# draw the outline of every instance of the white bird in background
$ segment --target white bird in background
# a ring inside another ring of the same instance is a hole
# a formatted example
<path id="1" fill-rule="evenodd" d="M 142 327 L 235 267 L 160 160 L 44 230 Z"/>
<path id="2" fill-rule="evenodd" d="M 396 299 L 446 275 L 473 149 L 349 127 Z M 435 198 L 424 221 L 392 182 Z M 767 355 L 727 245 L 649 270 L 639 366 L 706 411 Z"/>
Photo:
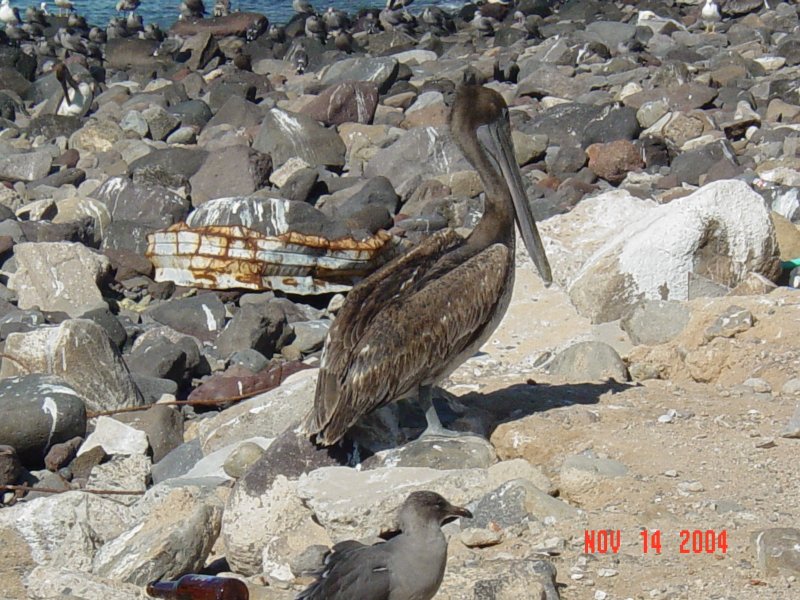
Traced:
<path id="1" fill-rule="evenodd" d="M 131 13 L 135 12 L 138 8 L 140 4 L 140 0 L 119 0 L 116 4 L 116 12 L 126 12 Z"/>
<path id="2" fill-rule="evenodd" d="M 74 3 L 70 0 L 54 0 L 56 5 L 59 9 L 59 16 L 64 16 L 64 12 L 72 12 L 74 8 Z"/>
<path id="3" fill-rule="evenodd" d="M 20 20 L 19 15 L 17 9 L 13 8 L 9 5 L 10 0 L 2 0 L 2 4 L 0 6 L 0 21 L 2 21 L 6 24 L 13 23 L 18 23 Z"/>
<path id="4" fill-rule="evenodd" d="M 718 6 L 714 0 L 706 0 L 701 12 L 701 17 L 705 25 L 705 29 L 707 33 L 713 32 L 715 27 L 716 23 L 720 21 L 721 17 Z"/>

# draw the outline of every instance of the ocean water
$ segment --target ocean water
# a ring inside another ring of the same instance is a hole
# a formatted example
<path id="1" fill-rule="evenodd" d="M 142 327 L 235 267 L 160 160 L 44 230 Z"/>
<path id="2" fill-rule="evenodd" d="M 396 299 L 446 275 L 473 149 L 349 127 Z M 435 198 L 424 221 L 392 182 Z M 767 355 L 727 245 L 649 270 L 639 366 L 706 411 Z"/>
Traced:
<path id="1" fill-rule="evenodd" d="M 291 0 L 231 0 L 231 9 L 236 10 L 258 12 L 267 16 L 271 23 L 286 23 L 294 13 Z M 145 23 L 155 22 L 164 28 L 172 24 L 178 17 L 180 0 L 142 0 L 138 13 L 142 15 Z M 72 0 L 76 11 L 87 18 L 89 23 L 104 26 L 115 13 L 116 0 Z M 371 7 L 383 8 L 385 2 L 365 0 L 310 0 L 319 13 L 331 6 L 353 14 L 362 8 Z M 412 13 L 417 14 L 426 5 L 438 5 L 452 9 L 463 3 L 451 0 L 416 0 L 409 8 Z M 40 0 L 11 0 L 11 5 L 20 8 L 21 12 L 30 4 L 40 5 Z M 203 0 L 209 16 L 213 8 L 214 0 Z M 52 13 L 58 13 L 55 4 L 50 0 L 47 9 Z"/>

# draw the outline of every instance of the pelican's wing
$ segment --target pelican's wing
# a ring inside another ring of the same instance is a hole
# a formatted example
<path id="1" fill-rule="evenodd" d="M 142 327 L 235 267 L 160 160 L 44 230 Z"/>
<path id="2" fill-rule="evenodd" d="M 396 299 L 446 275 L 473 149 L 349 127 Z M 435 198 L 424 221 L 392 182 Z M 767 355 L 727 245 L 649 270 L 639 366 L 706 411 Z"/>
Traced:
<path id="1" fill-rule="evenodd" d="M 346 301 L 348 312 L 339 315 L 329 335 L 319 375 L 313 411 L 308 420 L 307 431 L 317 434 L 317 442 L 330 445 L 339 440 L 359 417 L 404 395 L 439 372 L 473 343 L 491 320 L 505 282 L 506 266 L 510 258 L 507 246 L 495 244 L 462 262 L 452 254 L 444 256 L 446 250 L 454 246 L 439 248 L 439 253 L 413 257 L 401 268 L 390 267 L 373 285 L 359 286 L 358 293 Z"/>
<path id="2" fill-rule="evenodd" d="M 344 542 L 334 546 L 333 551 L 327 558 L 324 570 L 319 574 L 318 579 L 296 597 L 296 600 L 354 600 L 358 599 L 381 600 L 389 600 L 390 590 L 389 553 L 384 544 L 380 543 L 373 546 L 366 546 L 356 542 Z"/>

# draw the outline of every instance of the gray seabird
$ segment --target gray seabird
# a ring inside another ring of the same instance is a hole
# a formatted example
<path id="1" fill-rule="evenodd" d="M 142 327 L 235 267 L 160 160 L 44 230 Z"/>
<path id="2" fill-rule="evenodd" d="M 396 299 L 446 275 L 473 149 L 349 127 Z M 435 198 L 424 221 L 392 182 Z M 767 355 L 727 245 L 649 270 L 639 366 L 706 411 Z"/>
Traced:
<path id="1" fill-rule="evenodd" d="M 452 135 L 481 178 L 485 192 L 484 215 L 466 239 L 451 229 L 436 232 L 405 254 L 394 259 L 353 287 L 328 334 L 322 357 L 313 406 L 302 428 L 322 446 L 337 444 L 361 416 L 401 398 L 419 396 L 428 424 L 425 434 L 446 434 L 431 403 L 431 386 L 446 377 L 481 347 L 498 325 L 509 305 L 514 282 L 515 260 L 515 220 L 539 274 L 547 284 L 552 280 L 550 267 L 529 206 L 515 158 L 506 103 L 498 92 L 480 86 L 464 85 L 458 88 L 449 121 Z"/>
<path id="2" fill-rule="evenodd" d="M 418 491 L 410 494 L 400 509 L 398 520 L 402 533 L 385 542 L 369 546 L 351 540 L 336 544 L 327 558 L 325 566 L 315 582 L 297 596 L 295 600 L 430 600 L 437 592 L 443 579 L 447 557 L 447 542 L 440 528 L 443 521 L 453 517 L 473 517 L 467 509 L 452 505 L 439 494 L 429 491 Z"/>

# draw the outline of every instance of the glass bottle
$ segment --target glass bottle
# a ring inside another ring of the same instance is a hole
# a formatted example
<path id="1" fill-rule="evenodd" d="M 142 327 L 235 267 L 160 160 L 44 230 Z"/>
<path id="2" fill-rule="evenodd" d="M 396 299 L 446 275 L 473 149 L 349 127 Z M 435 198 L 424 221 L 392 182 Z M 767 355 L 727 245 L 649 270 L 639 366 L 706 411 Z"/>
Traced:
<path id="1" fill-rule="evenodd" d="M 246 584 L 238 579 L 196 574 L 187 574 L 174 581 L 159 581 L 148 584 L 146 591 L 151 597 L 175 600 L 249 600 L 249 592 Z"/>

